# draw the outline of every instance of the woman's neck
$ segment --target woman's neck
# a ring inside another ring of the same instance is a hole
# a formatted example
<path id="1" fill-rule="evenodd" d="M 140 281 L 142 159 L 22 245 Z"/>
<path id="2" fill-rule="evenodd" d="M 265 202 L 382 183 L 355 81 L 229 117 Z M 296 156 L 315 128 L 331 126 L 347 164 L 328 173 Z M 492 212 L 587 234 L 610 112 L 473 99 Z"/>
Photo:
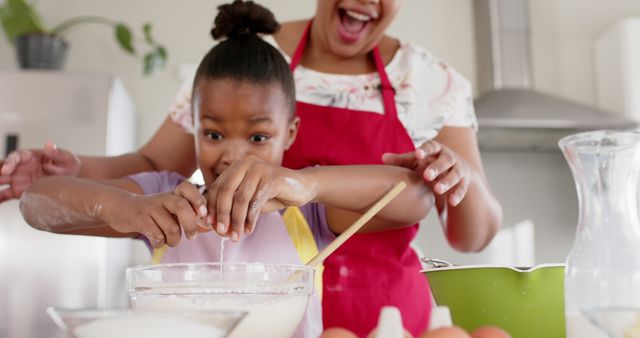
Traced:
<path id="1" fill-rule="evenodd" d="M 336 55 L 319 43 L 314 42 L 310 40 L 301 60 L 301 64 L 306 67 L 317 71 L 326 73 L 350 75 L 370 73 L 376 70 L 375 64 L 369 53 L 350 57 L 344 57 Z"/>

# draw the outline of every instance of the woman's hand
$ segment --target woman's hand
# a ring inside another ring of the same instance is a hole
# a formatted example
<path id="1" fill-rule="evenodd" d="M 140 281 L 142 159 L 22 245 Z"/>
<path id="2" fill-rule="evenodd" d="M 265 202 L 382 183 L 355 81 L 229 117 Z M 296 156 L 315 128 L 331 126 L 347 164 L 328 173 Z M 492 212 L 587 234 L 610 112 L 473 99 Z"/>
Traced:
<path id="1" fill-rule="evenodd" d="M 209 213 L 219 235 L 228 237 L 235 241 L 239 240 L 243 233 L 251 234 L 255 228 L 256 221 L 260 212 L 269 212 L 281 209 L 293 205 L 298 206 L 306 204 L 315 197 L 315 191 L 313 185 L 303 180 L 301 173 L 279 166 L 270 164 L 255 156 L 250 155 L 241 160 L 236 162 L 226 169 L 215 181 L 211 186 L 207 195 Z"/>
<path id="2" fill-rule="evenodd" d="M 140 233 L 148 238 L 153 247 L 158 248 L 164 245 L 175 246 L 179 243 L 183 231 L 188 240 L 195 238 L 198 232 L 208 230 L 204 220 L 206 213 L 206 201 L 195 186 L 186 181 L 178 186 L 173 193 L 166 193 L 144 196 L 131 194 L 126 198 L 118 198 L 110 205 L 106 206 L 102 217 L 109 226 L 120 233 Z"/>
<path id="3" fill-rule="evenodd" d="M 420 174 L 436 195 L 436 197 L 445 198 L 450 205 L 455 207 L 460 204 L 467 194 L 470 181 L 470 170 L 466 161 L 453 151 L 437 141 L 427 141 L 413 151 L 401 154 L 397 154 L 387 153 L 383 155 L 382 159 L 385 164 L 400 166 L 413 170 Z"/>
<path id="4" fill-rule="evenodd" d="M 480 153 L 474 128 L 464 127 L 443 127 L 434 140 L 426 142 L 414 151 L 403 154 L 385 154 L 382 159 L 385 163 L 398 165 L 416 170 L 432 188 L 436 197 L 436 204 L 447 240 L 453 248 L 463 252 L 476 252 L 486 247 L 500 227 L 502 220 L 502 210 L 500 204 L 491 191 L 483 169 Z M 455 206 L 450 208 L 446 206 Z"/>
<path id="5" fill-rule="evenodd" d="M 9 185 L 3 189 L 0 189 L 0 203 L 12 199 L 20 198 L 24 191 L 37 179 L 48 176 L 57 175 L 77 176 L 80 169 L 80 161 L 78 157 L 71 152 L 57 148 L 53 143 L 47 143 L 43 149 L 21 150 L 15 151 L 8 155 L 4 161 L 0 161 L 0 186 Z"/>

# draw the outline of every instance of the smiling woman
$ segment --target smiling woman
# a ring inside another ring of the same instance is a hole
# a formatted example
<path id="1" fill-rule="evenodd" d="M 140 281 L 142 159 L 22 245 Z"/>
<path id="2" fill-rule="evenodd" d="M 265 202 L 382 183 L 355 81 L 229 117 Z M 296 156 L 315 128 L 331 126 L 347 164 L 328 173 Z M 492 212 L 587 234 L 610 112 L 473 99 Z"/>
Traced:
<path id="1" fill-rule="evenodd" d="M 420 46 L 385 35 L 401 6 L 402 0 L 317 0 L 316 12 L 312 20 L 284 23 L 279 31 L 261 36 L 291 64 L 296 92 L 295 117 L 301 120 L 295 141 L 284 154 L 283 165 L 295 169 L 327 165 L 386 163 L 411 169 L 423 177 L 424 187 L 430 189 L 448 240 L 453 247 L 462 251 L 478 251 L 488 244 L 501 224 L 501 209 L 485 179 L 475 134 L 476 124 L 470 83 L 459 74 Z M 421 264 L 410 246 L 418 229 L 416 225 L 382 232 L 356 235 L 325 261 L 323 288 L 323 319 L 326 327 L 345 327 L 364 337 L 374 326 L 381 306 L 392 305 L 400 308 L 406 328 L 415 335 L 425 331 L 430 314 L 431 302 L 428 281 L 420 274 Z M 192 89 L 189 83 L 180 94 L 170 116 L 150 141 L 136 153 L 113 158 L 81 158 L 81 164 L 69 166 L 83 177 L 118 177 L 131 173 L 152 170 L 169 170 L 189 176 L 197 166 L 193 134 L 185 131 L 194 131 L 191 93 L 198 93 L 202 88 Z M 34 175 L 32 167 L 21 166 L 21 156 L 10 156 L 1 171 L 6 176 Z M 228 141 L 228 131 L 219 129 L 206 118 L 206 142 Z M 359 212 L 339 210 L 334 213 L 321 213 L 328 222 L 356 220 Z M 276 140 L 265 130 L 256 130 L 251 139 L 252 149 Z M 67 151 L 58 149 L 55 164 L 67 169 L 73 157 Z M 418 209 L 424 201 L 406 203 L 406 211 Z M 43 165 L 50 165 L 50 156 L 40 156 Z M 203 116 L 218 112 L 202 110 Z M 231 225 L 224 220 L 222 226 L 228 229 Z M 380 183 L 372 178 L 368 184 Z"/>
<path id="2" fill-rule="evenodd" d="M 310 40 L 322 43 L 326 56 L 338 57 L 354 61 L 354 57 L 365 57 L 376 46 L 380 44 L 388 27 L 392 23 L 398 12 L 402 0 L 376 0 L 372 1 L 346 0 L 337 1 L 329 0 L 318 0 L 315 18 Z M 398 48 L 398 42 L 394 39 L 386 37 L 385 42 Z M 376 70 L 371 67 L 370 62 L 360 62 L 361 66 L 369 64 L 368 72 Z M 364 70 L 350 70 L 353 72 L 362 73 Z M 394 54 L 395 50 L 388 50 L 390 56 Z M 343 75 L 344 70 L 334 72 Z"/>

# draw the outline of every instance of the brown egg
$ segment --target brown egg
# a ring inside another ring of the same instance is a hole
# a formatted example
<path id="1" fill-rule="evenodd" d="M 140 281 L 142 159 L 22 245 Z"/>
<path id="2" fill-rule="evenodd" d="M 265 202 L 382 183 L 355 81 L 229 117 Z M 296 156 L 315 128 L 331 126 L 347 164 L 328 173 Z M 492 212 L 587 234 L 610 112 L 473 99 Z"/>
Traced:
<path id="1" fill-rule="evenodd" d="M 449 327 L 445 328 L 439 328 L 432 331 L 426 332 L 421 335 L 420 338 L 470 338 L 470 336 L 462 329 L 458 327 Z"/>
<path id="2" fill-rule="evenodd" d="M 377 334 L 377 329 L 375 329 L 366 337 L 369 338 L 379 338 L 375 335 Z M 404 337 L 402 338 L 414 338 L 412 334 L 406 330 L 404 330 Z"/>
<path id="3" fill-rule="evenodd" d="M 354 333 L 348 330 L 341 328 L 331 328 L 326 330 L 325 330 L 319 338 L 359 338 Z"/>
<path id="4" fill-rule="evenodd" d="M 482 327 L 477 329 L 472 333 L 471 337 L 474 338 L 511 338 L 511 337 L 508 333 L 501 329 L 497 327 L 492 327 L 486 326 L 488 327 Z"/>

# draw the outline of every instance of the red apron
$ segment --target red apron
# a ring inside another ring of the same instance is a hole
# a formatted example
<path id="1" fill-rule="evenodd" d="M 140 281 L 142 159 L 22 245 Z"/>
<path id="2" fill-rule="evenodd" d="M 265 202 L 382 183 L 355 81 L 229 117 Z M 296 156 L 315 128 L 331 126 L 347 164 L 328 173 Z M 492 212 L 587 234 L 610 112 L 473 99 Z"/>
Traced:
<path id="1" fill-rule="evenodd" d="M 417 224 L 410 227 L 377 233 L 355 235 L 324 262 L 323 287 L 323 315 L 325 328 L 342 327 L 354 331 L 359 337 L 365 337 L 376 325 L 380 309 L 384 306 L 394 306 L 400 309 L 405 327 L 416 337 L 427 328 L 431 307 L 430 289 L 427 280 L 420 272 L 422 266 L 410 245 L 418 230 Z M 296 140 L 284 156 L 284 166 L 296 169 L 316 165 L 379 164 L 384 152 L 404 153 L 415 149 L 412 141 L 397 116 L 394 90 L 389 81 L 377 46 L 372 53 L 381 81 L 381 88 L 385 114 L 315 105 L 297 101 L 297 114 L 302 121 Z M 298 45 L 290 65 L 293 71 L 300 61 L 306 45 L 311 25 L 307 27 Z"/>

